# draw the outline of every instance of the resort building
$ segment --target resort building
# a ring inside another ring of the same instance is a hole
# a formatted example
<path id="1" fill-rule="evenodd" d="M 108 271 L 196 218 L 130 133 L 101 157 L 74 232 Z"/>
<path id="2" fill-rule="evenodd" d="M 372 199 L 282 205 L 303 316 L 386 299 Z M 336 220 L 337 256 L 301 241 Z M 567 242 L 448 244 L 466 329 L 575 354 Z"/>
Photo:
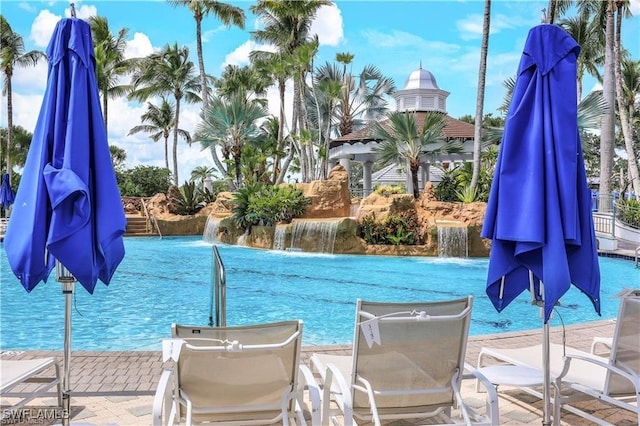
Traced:
<path id="1" fill-rule="evenodd" d="M 447 114 L 446 103 L 449 92 L 439 88 L 433 74 L 420 66 L 420 68 L 412 72 L 408 77 L 403 88 L 393 94 L 396 104 L 396 111 L 416 114 L 418 127 L 421 128 L 428 113 L 436 112 L 445 114 L 447 124 L 444 130 L 446 143 L 459 140 L 463 145 L 462 152 L 457 154 L 429 153 L 425 152 L 421 159 L 419 179 L 420 191 L 427 181 L 439 182 L 442 175 L 441 169 L 451 168 L 454 163 L 473 161 L 473 148 L 474 126 L 451 117 Z M 413 191 L 410 175 L 406 171 L 406 167 L 397 164 L 388 166 L 374 174 L 373 166 L 377 159 L 373 149 L 380 143 L 370 136 L 372 127 L 368 126 L 337 138 L 331 141 L 329 153 L 329 169 L 340 163 L 349 172 L 352 160 L 363 164 L 363 196 L 369 195 L 376 184 L 389 184 L 406 182 L 407 193 Z"/>

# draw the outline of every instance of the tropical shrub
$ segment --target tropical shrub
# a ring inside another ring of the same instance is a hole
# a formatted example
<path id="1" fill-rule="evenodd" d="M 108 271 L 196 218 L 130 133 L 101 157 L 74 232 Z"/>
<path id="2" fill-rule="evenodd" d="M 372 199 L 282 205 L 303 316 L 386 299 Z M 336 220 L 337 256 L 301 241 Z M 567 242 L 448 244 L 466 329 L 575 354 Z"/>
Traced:
<path id="1" fill-rule="evenodd" d="M 261 183 L 246 186 L 237 191 L 234 195 L 232 215 L 238 227 L 247 229 L 254 225 L 273 226 L 279 222 L 289 222 L 294 218 L 301 216 L 311 201 L 303 195 L 301 190 L 295 188 L 291 185 L 268 186 Z"/>
<path id="2" fill-rule="evenodd" d="M 195 213 L 204 206 L 200 203 L 200 199 L 198 191 L 197 192 L 195 182 L 186 182 L 179 188 L 179 191 L 176 196 L 171 198 L 171 201 L 175 202 L 178 210 L 178 214 L 183 215 L 191 215 Z"/>
<path id="3" fill-rule="evenodd" d="M 414 210 L 408 210 L 399 213 L 390 215 L 381 221 L 377 221 L 374 215 L 367 216 L 361 219 L 360 226 L 361 237 L 369 244 L 380 245 L 413 245 L 422 243 L 417 214 Z"/>
<path id="4" fill-rule="evenodd" d="M 477 200 L 477 188 L 472 187 L 471 185 L 466 185 L 462 190 L 456 191 L 456 193 L 458 200 L 464 203 L 471 203 Z"/>
<path id="5" fill-rule="evenodd" d="M 618 217 L 622 222 L 632 227 L 640 229 L 640 200 L 636 199 L 625 199 L 619 201 L 616 206 Z"/>
<path id="6" fill-rule="evenodd" d="M 457 202 L 458 198 L 456 193 L 458 190 L 458 183 L 450 170 L 445 170 L 442 179 L 434 189 L 435 195 L 438 201 L 447 202 Z"/>
<path id="7" fill-rule="evenodd" d="M 121 196 L 142 197 L 150 197 L 160 193 L 166 193 L 171 183 L 171 175 L 169 169 L 152 166 L 144 166 L 140 165 L 132 169 L 128 169 L 123 171 L 116 171 L 116 176 Z"/>
<path id="8" fill-rule="evenodd" d="M 399 194 L 403 194 L 406 192 L 405 188 L 401 187 L 402 186 L 382 185 L 377 185 L 374 191 L 377 194 L 387 197 L 390 195 Z"/>

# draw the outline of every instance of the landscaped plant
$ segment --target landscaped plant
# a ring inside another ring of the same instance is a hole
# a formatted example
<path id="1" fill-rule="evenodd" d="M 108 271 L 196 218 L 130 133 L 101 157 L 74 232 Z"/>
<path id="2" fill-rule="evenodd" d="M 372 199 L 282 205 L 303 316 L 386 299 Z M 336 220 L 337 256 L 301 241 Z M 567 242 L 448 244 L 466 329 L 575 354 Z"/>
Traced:
<path id="1" fill-rule="evenodd" d="M 399 213 L 390 215 L 381 221 L 377 221 L 374 215 L 367 216 L 361 220 L 360 227 L 361 235 L 367 244 L 382 245 L 413 245 L 422 243 L 417 214 L 414 210 L 408 210 Z"/>
<path id="2" fill-rule="evenodd" d="M 178 195 L 170 199 L 177 205 L 178 210 L 178 214 L 185 215 L 192 215 L 202 208 L 195 182 L 188 182 L 186 181 L 179 189 Z"/>
<path id="3" fill-rule="evenodd" d="M 472 185 L 466 185 L 462 190 L 456 191 L 456 193 L 458 200 L 464 203 L 471 203 L 477 200 L 477 189 L 471 186 Z"/>
<path id="4" fill-rule="evenodd" d="M 150 197 L 160 193 L 166 193 L 171 183 L 171 175 L 169 169 L 152 166 L 140 166 L 122 171 L 116 171 L 116 175 L 121 196 L 144 197 Z"/>
<path id="5" fill-rule="evenodd" d="M 311 200 L 303 196 L 302 191 L 290 185 L 269 186 L 259 183 L 242 188 L 234 194 L 232 214 L 237 226 L 246 230 L 254 225 L 273 226 L 279 222 L 290 222 L 292 218 L 301 217 Z"/>
<path id="6" fill-rule="evenodd" d="M 406 192 L 405 188 L 399 186 L 385 185 L 380 185 L 375 188 L 374 192 L 377 194 L 387 197 L 390 195 L 398 194 L 402 194 L 406 193 Z"/>
<path id="7" fill-rule="evenodd" d="M 619 219 L 624 223 L 632 227 L 640 229 L 640 200 L 636 199 L 625 199 L 619 201 L 616 206 L 618 214 Z"/>

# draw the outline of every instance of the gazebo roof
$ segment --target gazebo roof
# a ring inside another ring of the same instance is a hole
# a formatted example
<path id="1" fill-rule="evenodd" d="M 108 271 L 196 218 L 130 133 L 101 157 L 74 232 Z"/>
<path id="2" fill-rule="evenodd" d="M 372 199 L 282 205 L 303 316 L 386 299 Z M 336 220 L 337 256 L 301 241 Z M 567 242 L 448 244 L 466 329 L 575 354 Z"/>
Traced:
<path id="1" fill-rule="evenodd" d="M 445 114 L 446 125 L 444 129 L 444 134 L 447 139 L 473 139 L 474 135 L 474 125 L 458 120 Z M 360 143 L 366 143 L 375 139 L 370 136 L 372 125 L 363 128 L 337 138 L 331 141 L 330 146 L 331 148 L 346 144 Z M 423 125 L 425 118 L 431 112 L 415 112 L 418 126 L 420 129 Z M 381 122 L 384 127 L 386 119 Z"/>

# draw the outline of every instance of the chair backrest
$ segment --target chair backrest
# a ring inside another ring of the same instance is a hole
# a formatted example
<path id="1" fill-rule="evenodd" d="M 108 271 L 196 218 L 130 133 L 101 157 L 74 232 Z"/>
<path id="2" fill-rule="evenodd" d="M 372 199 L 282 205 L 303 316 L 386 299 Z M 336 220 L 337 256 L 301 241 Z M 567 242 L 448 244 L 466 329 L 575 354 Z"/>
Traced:
<path id="1" fill-rule="evenodd" d="M 636 381 L 640 376 L 640 290 L 632 290 L 620 299 L 620 305 L 609 360 L 610 364 L 636 377 Z M 635 393 L 635 390 L 629 381 L 622 378 L 617 374 L 609 372 L 606 379 L 605 386 L 605 393 L 613 395 Z"/>
<path id="2" fill-rule="evenodd" d="M 295 389 L 296 384 L 302 336 L 302 321 L 288 321 L 276 323 L 231 327 L 204 327 L 172 325 L 172 337 L 184 340 L 176 363 L 177 385 L 181 396 L 191 400 L 194 407 L 194 419 L 222 422 L 227 421 L 238 421 L 249 413 L 253 413 L 252 419 L 262 415 L 267 418 L 281 411 L 283 395 Z M 289 411 L 293 409 L 290 400 Z"/>
<path id="3" fill-rule="evenodd" d="M 472 296 L 462 299 L 436 302 L 380 303 L 358 300 L 357 305 L 355 335 L 354 334 L 352 389 L 359 387 L 368 382 L 375 393 L 376 405 L 381 413 L 405 407 L 450 407 L 454 402 L 452 379 L 459 372 L 457 380 L 460 381 L 464 362 L 472 307 Z M 354 409 L 365 412 L 369 406 L 367 395 L 360 391 L 352 390 Z"/>

